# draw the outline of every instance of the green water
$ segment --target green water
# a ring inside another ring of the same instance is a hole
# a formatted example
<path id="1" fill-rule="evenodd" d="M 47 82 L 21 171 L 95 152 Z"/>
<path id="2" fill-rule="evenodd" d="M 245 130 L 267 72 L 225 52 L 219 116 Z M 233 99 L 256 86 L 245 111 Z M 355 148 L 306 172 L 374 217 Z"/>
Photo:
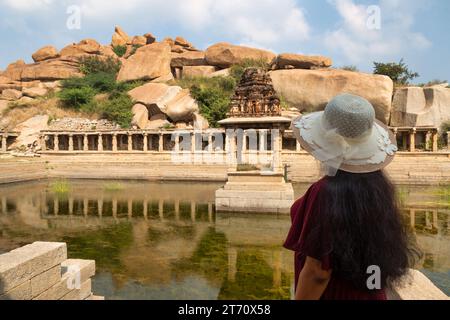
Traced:
<path id="1" fill-rule="evenodd" d="M 293 291 L 293 254 L 281 247 L 290 225 L 289 217 L 285 215 L 218 214 L 214 212 L 214 191 L 222 184 L 212 183 L 160 183 L 129 181 L 44 181 L 0 186 L 0 252 L 4 252 L 34 241 L 67 241 L 69 258 L 95 259 L 97 272 L 93 280 L 94 294 L 103 295 L 108 299 L 289 299 Z M 443 187 L 410 187 L 400 186 L 400 192 L 406 217 L 424 254 L 424 258 L 418 267 L 442 290 L 450 295 L 450 189 Z M 302 196 L 308 185 L 294 185 L 296 196 Z"/>

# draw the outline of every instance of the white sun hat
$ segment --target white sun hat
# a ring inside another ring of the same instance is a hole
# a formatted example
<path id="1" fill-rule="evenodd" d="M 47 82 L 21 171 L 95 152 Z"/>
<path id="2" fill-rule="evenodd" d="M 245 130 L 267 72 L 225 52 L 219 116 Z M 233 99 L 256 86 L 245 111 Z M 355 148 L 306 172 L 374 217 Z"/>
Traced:
<path id="1" fill-rule="evenodd" d="M 389 128 L 381 122 L 375 119 L 375 112 L 373 106 L 364 98 L 350 94 L 342 94 L 333 98 L 322 111 L 303 115 L 293 120 L 292 127 L 294 134 L 299 141 L 301 146 L 324 165 L 328 175 L 334 176 L 338 170 L 356 173 L 364 173 L 376 171 L 381 169 L 391 162 L 397 150 L 396 138 Z"/>

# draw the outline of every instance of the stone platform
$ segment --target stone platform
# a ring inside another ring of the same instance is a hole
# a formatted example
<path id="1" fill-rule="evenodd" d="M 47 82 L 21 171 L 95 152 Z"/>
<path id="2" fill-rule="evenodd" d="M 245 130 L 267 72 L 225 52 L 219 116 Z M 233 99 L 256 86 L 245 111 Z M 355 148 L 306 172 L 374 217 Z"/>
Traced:
<path id="1" fill-rule="evenodd" d="M 228 173 L 228 180 L 223 188 L 216 190 L 215 199 L 216 212 L 277 213 L 289 213 L 292 204 L 294 200 L 294 193 L 292 184 L 284 182 L 284 175 L 280 172 L 248 171 L 233 171 Z"/>

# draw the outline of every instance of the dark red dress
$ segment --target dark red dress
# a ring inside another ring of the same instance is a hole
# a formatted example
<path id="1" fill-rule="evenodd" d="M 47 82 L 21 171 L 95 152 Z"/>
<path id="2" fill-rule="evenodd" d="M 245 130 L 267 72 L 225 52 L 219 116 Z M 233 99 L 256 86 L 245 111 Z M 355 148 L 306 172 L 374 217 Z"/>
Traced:
<path id="1" fill-rule="evenodd" d="M 283 247 L 294 251 L 295 263 L 295 288 L 297 288 L 297 284 L 300 273 L 303 267 L 307 256 L 314 258 L 322 262 L 322 269 L 329 270 L 333 268 L 330 258 L 330 254 L 332 251 L 332 244 L 328 241 L 326 232 L 321 232 L 324 234 L 317 235 L 317 229 L 313 224 L 321 222 L 318 220 L 314 220 L 315 215 L 319 215 L 321 210 L 326 208 L 321 208 L 321 204 L 318 200 L 318 196 L 319 192 L 326 182 L 326 177 L 313 184 L 308 190 L 303 197 L 294 202 L 291 208 L 291 215 L 292 225 Z M 350 282 L 333 274 L 332 272 L 330 281 L 321 298 L 323 300 L 386 300 L 386 295 L 384 290 L 362 290 L 357 288 Z M 311 235 L 313 228 L 315 233 L 313 242 L 308 239 L 308 235 Z"/>

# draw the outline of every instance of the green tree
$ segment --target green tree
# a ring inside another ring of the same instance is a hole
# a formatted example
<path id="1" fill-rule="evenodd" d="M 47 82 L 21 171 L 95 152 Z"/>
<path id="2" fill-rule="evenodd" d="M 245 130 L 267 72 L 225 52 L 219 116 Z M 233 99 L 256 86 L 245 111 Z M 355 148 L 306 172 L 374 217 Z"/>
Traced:
<path id="1" fill-rule="evenodd" d="M 403 58 L 397 63 L 393 62 L 386 63 L 378 62 L 374 62 L 374 69 L 373 73 L 376 74 L 384 75 L 388 76 L 392 79 L 395 84 L 400 85 L 405 85 L 409 84 L 409 80 L 411 80 L 419 76 L 419 74 L 408 69 L 408 66 L 404 63 Z"/>

